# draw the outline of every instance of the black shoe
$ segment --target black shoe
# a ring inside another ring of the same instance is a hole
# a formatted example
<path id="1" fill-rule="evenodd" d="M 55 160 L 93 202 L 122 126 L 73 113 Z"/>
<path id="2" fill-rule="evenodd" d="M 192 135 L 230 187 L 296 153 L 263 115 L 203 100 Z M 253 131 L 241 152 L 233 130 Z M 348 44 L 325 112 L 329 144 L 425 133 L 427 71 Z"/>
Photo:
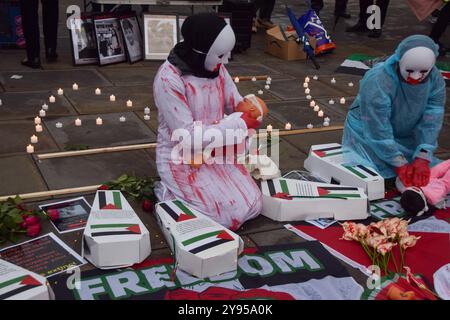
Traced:
<path id="1" fill-rule="evenodd" d="M 56 62 L 58 57 L 57 53 L 56 53 L 55 49 L 46 49 L 46 61 L 49 63 Z"/>
<path id="2" fill-rule="evenodd" d="M 382 33 L 382 29 L 373 29 L 373 31 L 372 29 L 368 35 L 368 37 L 373 38 L 377 38 L 381 37 Z"/>
<path id="3" fill-rule="evenodd" d="M 359 22 L 353 26 L 349 27 L 346 28 L 346 32 L 365 32 L 369 31 L 369 30 L 365 24 L 360 22 Z"/>
<path id="4" fill-rule="evenodd" d="M 345 19 L 350 19 L 351 17 L 351 15 L 345 12 L 341 13 L 336 13 L 335 11 L 335 17 L 337 17 Z"/>
<path id="5" fill-rule="evenodd" d="M 35 58 L 31 60 L 28 60 L 26 57 L 25 59 L 21 61 L 21 64 L 28 67 L 35 69 L 41 68 L 41 63 L 40 58 Z"/>

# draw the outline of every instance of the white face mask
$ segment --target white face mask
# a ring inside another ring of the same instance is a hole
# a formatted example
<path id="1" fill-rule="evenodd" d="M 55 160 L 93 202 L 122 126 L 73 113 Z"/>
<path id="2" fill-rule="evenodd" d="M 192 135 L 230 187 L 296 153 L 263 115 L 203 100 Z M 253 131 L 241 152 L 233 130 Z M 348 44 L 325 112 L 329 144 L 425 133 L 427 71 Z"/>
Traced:
<path id="1" fill-rule="evenodd" d="M 233 48 L 235 44 L 235 35 L 230 25 L 228 23 L 222 30 L 217 37 L 208 52 L 205 61 L 204 65 L 206 70 L 211 71 L 218 71 L 222 64 L 227 64 Z"/>
<path id="2" fill-rule="evenodd" d="M 403 78 L 407 83 L 415 85 L 421 83 L 428 75 L 432 69 L 435 63 L 436 59 L 434 52 L 430 49 L 426 47 L 417 47 L 406 51 L 400 60 L 399 63 L 400 72 Z"/>

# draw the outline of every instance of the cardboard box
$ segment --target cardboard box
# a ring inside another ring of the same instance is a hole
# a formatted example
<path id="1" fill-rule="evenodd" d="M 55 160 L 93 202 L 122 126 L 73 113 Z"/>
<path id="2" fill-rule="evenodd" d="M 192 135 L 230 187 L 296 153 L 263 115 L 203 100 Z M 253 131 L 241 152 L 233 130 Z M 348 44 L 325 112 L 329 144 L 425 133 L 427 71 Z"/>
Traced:
<path id="1" fill-rule="evenodd" d="M 198 278 L 204 278 L 216 276 L 220 274 L 236 270 L 237 266 L 238 255 L 243 251 L 243 240 L 237 235 L 216 222 L 190 207 L 185 203 L 179 200 L 173 200 L 158 203 L 156 207 L 157 219 L 163 233 L 171 249 L 174 254 L 179 268 L 184 271 Z"/>
<path id="2" fill-rule="evenodd" d="M 44 277 L 4 260 L 0 259 L 0 300 L 47 300 L 54 299 L 54 295 L 52 290 L 47 281 Z"/>
<path id="3" fill-rule="evenodd" d="M 143 261 L 151 253 L 150 234 L 120 191 L 113 190 L 97 191 L 97 192 L 83 236 L 82 255 L 98 268 L 107 269 L 126 267 Z"/>
<path id="4" fill-rule="evenodd" d="M 304 168 L 328 182 L 364 188 L 369 200 L 383 199 L 385 191 L 384 178 L 377 173 L 373 168 L 369 168 L 362 165 L 351 166 L 345 164 L 341 145 L 337 143 L 314 145 L 311 148 L 308 156 L 304 163 Z"/>
<path id="5" fill-rule="evenodd" d="M 362 188 L 342 186 L 315 182 L 278 178 L 261 182 L 261 189 L 263 196 L 263 215 L 277 221 L 288 221 L 311 220 L 322 218 L 333 218 L 336 220 L 353 220 L 366 219 L 368 216 L 368 200 Z M 285 199 L 273 196 L 282 193 L 292 197 Z"/>
<path id="6" fill-rule="evenodd" d="M 297 44 L 296 40 L 298 37 L 296 31 L 284 31 L 284 36 L 282 31 L 278 25 L 266 31 L 266 39 L 265 52 L 280 58 L 284 60 L 305 60 L 307 57 L 306 53 L 303 50 L 303 43 Z M 315 47 L 315 39 L 308 37 L 310 43 L 313 48 Z"/>

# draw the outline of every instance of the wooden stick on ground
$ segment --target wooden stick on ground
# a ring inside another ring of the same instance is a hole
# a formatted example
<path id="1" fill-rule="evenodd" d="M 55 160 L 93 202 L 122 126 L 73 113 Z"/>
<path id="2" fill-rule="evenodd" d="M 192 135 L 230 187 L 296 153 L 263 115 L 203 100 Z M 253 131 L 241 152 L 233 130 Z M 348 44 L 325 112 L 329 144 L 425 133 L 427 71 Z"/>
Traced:
<path id="1" fill-rule="evenodd" d="M 37 155 L 37 160 L 43 160 L 57 158 L 79 156 L 96 154 L 112 152 L 117 152 L 135 150 L 156 148 L 157 143 L 149 143 L 147 144 L 142 144 L 130 145 L 114 147 L 110 147 L 91 149 L 75 151 L 71 151 L 51 153 L 41 154 Z M 272 136 L 286 136 L 304 134 L 322 132 L 341 130 L 343 129 L 343 126 L 331 126 L 327 127 L 323 127 L 308 129 L 284 130 L 272 132 Z M 258 137 L 263 137 L 267 136 L 267 132 L 257 134 Z"/>
<path id="2" fill-rule="evenodd" d="M 23 194 L 19 194 L 19 196 L 23 199 L 24 199 L 47 198 L 52 196 L 63 195 L 67 195 L 76 193 L 80 193 L 96 191 L 100 186 L 101 185 L 95 185 L 91 186 L 86 186 L 82 187 L 72 188 L 53 190 L 38 192 Z M 13 198 L 17 195 L 9 195 L 7 196 L 2 196 L 0 197 L 0 201 L 4 201 L 8 198 L 11 197 Z"/>

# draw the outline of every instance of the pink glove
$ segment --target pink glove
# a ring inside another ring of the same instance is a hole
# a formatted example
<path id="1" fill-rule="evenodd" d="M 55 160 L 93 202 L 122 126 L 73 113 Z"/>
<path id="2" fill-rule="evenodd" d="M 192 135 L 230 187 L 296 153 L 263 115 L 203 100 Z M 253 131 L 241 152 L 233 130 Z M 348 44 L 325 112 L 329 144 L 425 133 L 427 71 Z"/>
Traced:
<path id="1" fill-rule="evenodd" d="M 421 158 L 416 158 L 412 163 L 411 165 L 413 169 L 412 182 L 413 185 L 417 187 L 421 187 L 425 186 L 429 183 L 430 177 L 431 172 L 429 167 L 430 163 L 429 161 Z"/>
<path id="2" fill-rule="evenodd" d="M 249 129 L 257 129 L 261 126 L 262 122 L 252 117 L 251 113 L 249 112 L 244 112 L 241 116 L 241 117 L 245 122 L 248 130 Z"/>

